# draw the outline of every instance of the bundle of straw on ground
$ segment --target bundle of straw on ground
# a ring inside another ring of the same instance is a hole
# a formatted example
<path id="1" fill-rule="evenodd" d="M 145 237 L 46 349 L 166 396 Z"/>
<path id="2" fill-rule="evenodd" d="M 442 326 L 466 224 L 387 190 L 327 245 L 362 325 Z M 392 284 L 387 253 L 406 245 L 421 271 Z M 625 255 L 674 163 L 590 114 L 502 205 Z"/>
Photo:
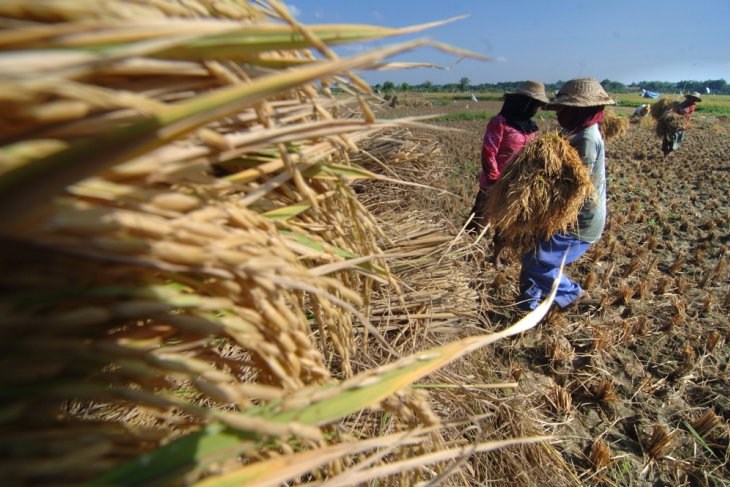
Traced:
<path id="1" fill-rule="evenodd" d="M 662 97 L 651 106 L 650 114 L 655 123 L 655 134 L 659 137 L 669 136 L 678 130 L 683 130 L 685 121 L 684 117 L 676 112 L 680 105 L 680 103 L 665 97 Z"/>
<path id="2" fill-rule="evenodd" d="M 433 137 L 405 129 L 392 129 L 362 144 L 360 152 L 351 159 L 374 173 L 391 178 L 358 182 L 354 187 L 360 194 L 361 201 L 376 217 L 388 240 L 378 241 L 379 245 L 387 255 L 395 256 L 389 260 L 391 271 L 403 285 L 401 295 L 394 295 L 384 288 L 377 289 L 372 295 L 371 320 L 385 324 L 386 329 L 398 331 L 394 339 L 398 342 L 413 345 L 460 333 L 476 324 L 478 315 L 477 296 L 471 285 L 475 276 L 467 267 L 464 257 L 471 251 L 464 241 L 456 241 L 445 229 L 455 230 L 453 222 L 443 221 L 442 204 L 434 204 L 434 197 L 441 201 L 457 198 L 438 186 L 443 185 L 448 168 Z"/>
<path id="3" fill-rule="evenodd" d="M 493 187 L 487 193 L 481 212 L 486 221 L 504 238 L 508 246 L 518 249 L 528 249 L 536 239 L 545 239 L 575 223 L 582 207 L 594 194 L 590 176 L 575 149 L 555 131 L 540 134 L 537 139 L 525 145 L 517 157 L 509 164 Z"/>
<path id="4" fill-rule="evenodd" d="M 425 342 L 436 344 L 448 337 L 467 335 L 504 326 L 491 327 L 485 315 L 476 324 L 475 313 L 482 313 L 480 302 L 506 290 L 509 286 L 494 289 L 492 279 L 486 281 L 479 263 L 484 261 L 483 246 L 459 234 L 461 220 L 451 221 L 443 219 L 450 213 L 443 209 L 460 198 L 445 191 L 451 164 L 440 153 L 433 131 L 426 132 L 392 129 L 362 144 L 362 152 L 352 159 L 373 172 L 425 186 L 417 189 L 393 181 L 367 180 L 357 184 L 364 204 L 371 210 L 393 241 L 379 243 L 386 253 L 400 256 L 389 261 L 391 270 L 403 284 L 403 296 L 395 296 L 384 287 L 374 291 L 371 298 L 373 319 L 388 325 L 390 342 L 401 352 L 411 351 Z M 456 445 L 468 445 L 466 438 L 496 439 L 545 434 L 547 419 L 542 417 L 530 400 L 531 393 L 518 389 L 518 383 L 473 383 L 510 375 L 492 350 L 485 349 L 466 360 L 455 362 L 422 380 L 417 386 L 431 392 L 430 405 L 440 418 L 465 421 L 474 428 L 467 432 L 455 427 L 443 430 L 444 441 Z M 468 468 L 461 469 L 451 482 L 457 485 L 477 485 L 509 479 L 516 485 L 578 485 L 568 466 L 553 445 L 543 443 L 519 446 L 487 453 L 477 453 L 468 459 Z M 449 229 L 452 238 L 444 238 L 443 229 Z M 511 345 L 503 344 L 501 353 Z"/>
<path id="5" fill-rule="evenodd" d="M 604 141 L 607 142 L 620 137 L 626 132 L 629 124 L 629 119 L 618 116 L 613 110 L 606 109 L 604 112 L 604 116 L 598 125 L 603 136 Z"/>
<path id="6" fill-rule="evenodd" d="M 190 483 L 231 470 L 235 479 L 255 478 L 273 484 L 345 474 L 355 454 L 374 452 L 364 464 L 379 465 L 368 479 L 416 469 L 408 482 L 437 477 L 447 461 L 466 455 L 468 449 L 445 449 L 436 419 L 422 395 L 411 393 L 405 386 L 496 337 L 486 336 L 355 375 L 352 356 L 361 345 L 369 345 L 390 362 L 399 354 L 365 316 L 377 283 L 397 295 L 401 286 L 388 267 L 379 242 L 392 242 L 349 184 L 354 180 L 379 177 L 349 161 L 349 154 L 379 130 L 408 122 L 377 121 L 357 93 L 370 89 L 349 70 L 382 65 L 386 57 L 423 44 L 419 41 L 339 60 L 328 46 L 416 31 L 367 26 L 302 26 L 277 2 L 142 0 L 49 0 L 40 5 L 13 1 L 0 4 L 1 110 L 0 209 L 3 219 L 2 250 L 9 256 L 0 267 L 3 387 L 0 477 L 13 484 L 79 484 L 126 485 Z M 360 428 L 323 428 L 380 403 L 396 412 L 396 437 L 363 438 Z M 410 467 L 383 465 L 395 458 L 419 457 Z M 342 98 L 327 97 L 333 84 L 349 95 Z M 402 447 L 395 456 L 379 449 Z M 473 451 L 487 451 L 495 446 L 481 444 Z"/>

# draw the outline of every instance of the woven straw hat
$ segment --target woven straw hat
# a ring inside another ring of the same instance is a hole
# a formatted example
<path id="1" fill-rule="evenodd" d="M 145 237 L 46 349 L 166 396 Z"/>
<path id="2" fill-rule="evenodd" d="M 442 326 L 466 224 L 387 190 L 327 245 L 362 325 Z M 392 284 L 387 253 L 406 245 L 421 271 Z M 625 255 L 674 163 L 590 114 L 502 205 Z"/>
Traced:
<path id="1" fill-rule="evenodd" d="M 692 98 L 696 100 L 697 102 L 701 102 L 702 101 L 701 96 L 698 92 L 694 91 L 692 92 L 686 92 L 684 96 L 688 98 Z"/>
<path id="2" fill-rule="evenodd" d="M 514 92 L 506 92 L 505 95 L 524 95 L 545 104 L 549 104 L 549 100 L 546 94 L 544 84 L 539 81 L 524 81 Z"/>
<path id="3" fill-rule="evenodd" d="M 565 83 L 558 92 L 556 97 L 548 106 L 548 108 L 555 108 L 559 106 L 583 107 L 613 105 L 615 103 L 605 91 L 599 82 L 592 78 L 576 78 Z"/>

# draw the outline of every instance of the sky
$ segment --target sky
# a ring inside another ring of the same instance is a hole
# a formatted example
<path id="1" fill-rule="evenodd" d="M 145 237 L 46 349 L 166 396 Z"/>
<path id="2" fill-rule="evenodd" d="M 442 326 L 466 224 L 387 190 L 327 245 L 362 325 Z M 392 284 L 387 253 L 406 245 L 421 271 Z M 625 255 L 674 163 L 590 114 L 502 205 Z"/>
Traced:
<path id="1" fill-rule="evenodd" d="M 417 34 L 336 48 L 339 56 L 351 55 L 379 46 L 425 37 L 494 58 L 494 62 L 462 59 L 427 47 L 392 59 L 396 61 L 414 61 L 438 64 L 446 69 L 422 68 L 406 70 L 363 73 L 364 79 L 373 85 L 388 80 L 398 83 L 418 84 L 428 80 L 435 84 L 456 83 L 464 76 L 473 84 L 532 79 L 548 83 L 579 77 L 614 80 L 626 84 L 643 81 L 666 81 L 724 79 L 730 82 L 730 0 L 552 0 L 297 0 L 288 0 L 287 4 L 298 19 L 305 24 L 327 24 L 350 23 L 403 27 L 469 14 L 469 18 Z"/>

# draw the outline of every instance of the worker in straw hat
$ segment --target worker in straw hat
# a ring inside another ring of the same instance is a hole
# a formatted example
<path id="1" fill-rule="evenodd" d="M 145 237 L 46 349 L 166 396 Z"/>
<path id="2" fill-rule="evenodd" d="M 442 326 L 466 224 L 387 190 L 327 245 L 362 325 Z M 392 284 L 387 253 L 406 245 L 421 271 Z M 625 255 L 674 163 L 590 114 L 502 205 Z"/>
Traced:
<path id="1" fill-rule="evenodd" d="M 537 136 L 538 127 L 533 118 L 539 109 L 545 107 L 549 101 L 547 97 L 543 83 L 536 81 L 524 81 L 515 91 L 505 93 L 502 107 L 499 113 L 489 121 L 482 140 L 481 157 L 482 170 L 479 176 L 479 189 L 471 212 L 472 219 L 467 226 L 466 230 L 475 233 L 480 232 L 483 226 L 483 217 L 478 216 L 480 212 L 481 203 L 486 191 L 495 183 L 506 166 L 512 161 L 523 146 Z M 499 255 L 503 246 L 499 236 L 495 234 L 494 239 L 494 260 L 497 267 L 501 266 Z"/>
<path id="2" fill-rule="evenodd" d="M 566 82 L 558 92 L 557 96 L 546 109 L 556 111 L 557 119 L 562 129 L 561 133 L 577 151 L 590 174 L 595 196 L 586 201 L 581 209 L 576 223 L 565 232 L 556 234 L 546 240 L 536 242 L 536 247 L 523 255 L 520 279 L 520 297 L 518 303 L 520 308 L 528 310 L 534 309 L 541 298 L 549 293 L 553 282 L 557 277 L 563 256 L 567 254 L 565 262 L 569 264 L 575 261 L 588 250 L 591 244 L 599 240 L 605 225 L 606 209 L 605 147 L 599 125 L 604 115 L 604 107 L 615 103 L 596 80 L 589 78 L 578 78 Z M 565 308 L 581 298 L 585 293 L 579 285 L 563 275 L 559 284 L 555 302 L 561 308 Z"/>
<path id="3" fill-rule="evenodd" d="M 696 108 L 696 103 L 702 101 L 699 92 L 689 92 L 684 95 L 685 99 L 677 108 L 673 109 L 675 113 L 684 116 L 685 122 L 682 129 L 667 133 L 664 135 L 662 143 L 662 152 L 666 158 L 672 151 L 678 150 L 681 145 L 683 140 L 685 130 L 689 129 L 690 123 L 690 119 Z"/>

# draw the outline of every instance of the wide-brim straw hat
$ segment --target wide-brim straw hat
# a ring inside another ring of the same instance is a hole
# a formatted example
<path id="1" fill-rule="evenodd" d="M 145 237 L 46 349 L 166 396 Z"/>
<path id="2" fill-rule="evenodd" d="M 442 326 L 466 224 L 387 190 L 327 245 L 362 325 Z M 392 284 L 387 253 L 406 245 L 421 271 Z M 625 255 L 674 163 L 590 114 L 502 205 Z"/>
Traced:
<path id="1" fill-rule="evenodd" d="M 527 96 L 544 104 L 548 105 L 549 100 L 546 94 L 544 84 L 540 82 L 530 80 L 523 82 L 514 92 L 506 92 L 504 96 L 511 95 L 522 95 Z"/>
<path id="2" fill-rule="evenodd" d="M 699 102 L 701 102 L 702 101 L 701 96 L 698 92 L 694 91 L 692 92 L 688 92 L 683 95 L 687 98 L 692 98 Z"/>
<path id="3" fill-rule="evenodd" d="M 547 109 L 554 109 L 559 106 L 582 107 L 613 105 L 615 102 L 606 92 L 598 81 L 592 78 L 576 78 L 565 83 L 558 92 L 556 98 L 549 103 Z"/>

